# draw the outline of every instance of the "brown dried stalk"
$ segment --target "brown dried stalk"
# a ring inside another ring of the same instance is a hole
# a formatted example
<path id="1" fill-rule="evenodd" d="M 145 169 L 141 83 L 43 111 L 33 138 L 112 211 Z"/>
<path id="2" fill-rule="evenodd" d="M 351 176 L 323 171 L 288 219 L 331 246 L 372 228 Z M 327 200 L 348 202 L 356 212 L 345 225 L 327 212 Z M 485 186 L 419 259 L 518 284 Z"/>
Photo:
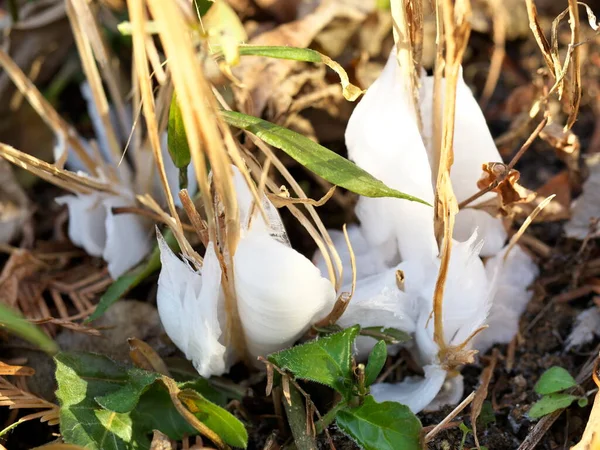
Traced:
<path id="1" fill-rule="evenodd" d="M 41 409 L 41 411 L 27 415 L 21 418 L 16 422 L 9 426 L 9 429 L 29 420 L 39 419 L 42 422 L 46 422 L 51 426 L 59 424 L 59 407 L 55 404 L 40 398 L 26 391 L 19 389 L 4 378 L 0 376 L 0 406 L 8 406 L 10 410 L 21 409 Z"/>
<path id="2" fill-rule="evenodd" d="M 453 152 L 456 90 L 462 58 L 467 45 L 470 33 L 469 17 L 471 12 L 469 0 L 460 0 L 454 3 L 450 0 L 438 0 L 439 4 L 436 11 L 442 13 L 445 39 L 445 84 L 444 107 L 441 135 L 441 139 L 434 137 L 434 142 L 441 142 L 441 147 L 436 149 L 439 156 L 439 163 L 434 204 L 434 228 L 436 239 L 440 248 L 440 267 L 434 293 L 433 305 L 434 323 L 434 340 L 439 348 L 439 357 L 442 362 L 453 360 L 452 351 L 447 346 L 444 335 L 443 326 L 443 294 L 451 256 L 452 236 L 454 225 L 454 218 L 459 209 L 452 187 L 450 177 L 450 169 L 453 163 Z M 437 77 L 441 75 L 438 70 Z"/>

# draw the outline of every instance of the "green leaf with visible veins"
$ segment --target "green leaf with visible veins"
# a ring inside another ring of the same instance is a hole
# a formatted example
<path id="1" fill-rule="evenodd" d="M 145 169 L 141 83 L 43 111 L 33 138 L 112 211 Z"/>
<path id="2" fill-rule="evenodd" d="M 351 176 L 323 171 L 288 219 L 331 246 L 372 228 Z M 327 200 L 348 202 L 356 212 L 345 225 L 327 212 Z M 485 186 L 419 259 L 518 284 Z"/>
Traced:
<path id="1" fill-rule="evenodd" d="M 250 132 L 268 144 L 282 150 L 306 168 L 329 182 L 366 197 L 394 197 L 418 202 L 431 206 L 426 202 L 418 198 L 391 188 L 362 169 L 347 159 L 320 145 L 302 135 L 259 118 L 232 111 L 221 111 L 223 119 L 230 125 Z"/>
<path id="2" fill-rule="evenodd" d="M 387 402 L 377 403 L 370 394 L 365 399 L 362 405 L 354 408 L 349 408 L 339 411 L 336 420 L 338 426 L 365 450 L 418 450 L 422 448 L 420 440 L 421 424 L 418 418 L 412 413 L 408 407 L 396 402 Z"/>
<path id="3" fill-rule="evenodd" d="M 560 409 L 567 408 L 580 397 L 564 393 L 551 393 L 553 394 L 544 395 L 540 400 L 533 404 L 527 414 L 532 419 L 537 419 Z"/>
<path id="4" fill-rule="evenodd" d="M 352 395 L 352 387 L 354 380 L 352 369 L 352 345 L 359 332 L 359 326 L 355 326 L 340 332 L 297 346 L 269 355 L 269 361 L 281 368 L 290 372 L 296 377 L 324 384 L 331 387 L 340 393 L 347 399 Z"/>
<path id="5" fill-rule="evenodd" d="M 123 366 L 104 356 L 88 353 L 59 353 L 56 357 L 56 377 L 58 384 L 57 397 L 60 403 L 60 428 L 62 436 L 66 443 L 70 443 L 94 450 L 149 449 L 151 432 L 156 429 L 167 435 L 171 439 L 178 440 L 198 433 L 182 416 L 176 409 L 164 384 L 158 381 L 163 375 L 135 368 Z M 192 383 L 185 383 L 187 396 L 197 396 L 204 401 L 196 405 L 194 414 L 209 427 L 220 424 L 224 417 L 228 420 L 227 425 L 239 434 L 246 433 L 243 425 L 229 413 L 191 389 Z M 239 438 L 233 439 L 228 435 L 221 438 L 235 446 L 242 442 Z M 227 434 L 229 430 L 219 430 Z"/>
<path id="6" fill-rule="evenodd" d="M 549 394 L 565 390 L 571 387 L 577 386 L 577 382 L 566 369 L 555 365 L 544 372 L 534 387 L 535 392 L 539 394 Z"/>

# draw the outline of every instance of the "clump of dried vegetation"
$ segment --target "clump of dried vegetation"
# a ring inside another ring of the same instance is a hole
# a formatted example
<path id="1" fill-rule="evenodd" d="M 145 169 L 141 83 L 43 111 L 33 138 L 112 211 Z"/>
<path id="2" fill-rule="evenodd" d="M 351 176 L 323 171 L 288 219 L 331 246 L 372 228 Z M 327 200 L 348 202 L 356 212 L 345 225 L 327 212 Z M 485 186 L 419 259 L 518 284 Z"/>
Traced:
<path id="1" fill-rule="evenodd" d="M 393 0 L 387 1 L 205 0 L 9 0 L 1 7 L 0 140 L 0 398 L 3 448 L 265 448 L 465 449 L 600 448 L 599 351 L 600 299 L 600 153 L 598 4 L 539 0 Z"/>

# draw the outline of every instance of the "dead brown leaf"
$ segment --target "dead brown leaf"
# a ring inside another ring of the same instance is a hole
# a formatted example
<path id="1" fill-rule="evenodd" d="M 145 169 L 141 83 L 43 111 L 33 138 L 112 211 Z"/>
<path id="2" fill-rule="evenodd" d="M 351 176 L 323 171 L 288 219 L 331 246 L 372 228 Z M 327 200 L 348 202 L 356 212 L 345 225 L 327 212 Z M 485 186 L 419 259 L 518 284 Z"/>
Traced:
<path id="1" fill-rule="evenodd" d="M 535 197 L 535 193 L 525 188 L 518 183 L 520 177 L 520 173 L 514 169 L 509 170 L 506 164 L 494 162 L 495 163 L 486 163 L 482 165 L 484 173 L 477 184 L 479 189 L 492 191 L 498 193 L 498 210 L 505 215 L 510 215 L 515 204 L 526 203 L 532 201 Z"/>
<path id="2" fill-rule="evenodd" d="M 31 376 L 35 374 L 35 370 L 30 367 L 18 365 L 11 365 L 0 361 L 0 376 Z"/>
<path id="3" fill-rule="evenodd" d="M 142 340 L 135 338 L 130 338 L 128 341 L 130 348 L 130 357 L 136 366 L 146 370 L 153 371 L 168 376 L 170 375 L 167 367 L 163 360 L 153 348 Z"/>

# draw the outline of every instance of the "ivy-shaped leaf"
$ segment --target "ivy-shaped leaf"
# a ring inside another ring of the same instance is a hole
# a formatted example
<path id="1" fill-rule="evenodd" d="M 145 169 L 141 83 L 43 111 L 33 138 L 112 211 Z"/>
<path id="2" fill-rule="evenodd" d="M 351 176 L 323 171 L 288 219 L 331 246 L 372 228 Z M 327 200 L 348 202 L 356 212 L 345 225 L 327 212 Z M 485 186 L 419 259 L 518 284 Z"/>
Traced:
<path id="1" fill-rule="evenodd" d="M 535 392 L 539 394 L 549 394 L 562 391 L 571 387 L 577 386 L 577 382 L 570 374 L 567 370 L 561 367 L 554 366 L 544 372 L 534 387 Z"/>
<path id="2" fill-rule="evenodd" d="M 301 345 L 269 355 L 269 361 L 299 378 L 321 383 L 331 387 L 348 399 L 352 394 L 352 387 L 354 380 L 352 370 L 352 345 L 359 332 L 359 326 L 354 326 L 341 332 L 317 339 Z"/>
<path id="3" fill-rule="evenodd" d="M 336 418 L 336 422 L 341 429 L 352 438 L 365 450 L 418 450 L 422 448 L 420 440 L 421 428 L 421 423 L 408 407 L 396 402 L 387 402 L 377 403 L 370 394 L 364 400 L 362 405 L 354 408 L 350 408 L 339 411 Z"/>
<path id="4" fill-rule="evenodd" d="M 549 414 L 560 409 L 566 408 L 579 398 L 578 396 L 562 393 L 551 393 L 553 394 L 544 395 L 540 400 L 533 404 L 527 414 L 532 419 L 537 419 Z"/>
<path id="5" fill-rule="evenodd" d="M 116 363 L 105 356 L 87 353 L 59 353 L 55 358 L 57 367 L 56 376 L 58 384 L 57 397 L 60 402 L 60 430 L 66 443 L 79 445 L 92 450 L 150 449 L 150 434 L 156 429 L 177 441 L 187 435 L 199 434 L 182 416 L 173 404 L 172 399 L 164 384 L 159 381 L 166 378 L 162 375 L 135 368 L 130 368 Z M 190 388 L 194 383 L 183 383 L 186 398 L 194 398 L 194 415 L 209 427 L 217 427 L 216 433 L 223 432 L 222 439 L 231 445 L 245 446 L 242 436 L 245 432 L 243 425 L 229 413 Z M 235 429 L 237 435 L 232 437 L 230 429 Z"/>

